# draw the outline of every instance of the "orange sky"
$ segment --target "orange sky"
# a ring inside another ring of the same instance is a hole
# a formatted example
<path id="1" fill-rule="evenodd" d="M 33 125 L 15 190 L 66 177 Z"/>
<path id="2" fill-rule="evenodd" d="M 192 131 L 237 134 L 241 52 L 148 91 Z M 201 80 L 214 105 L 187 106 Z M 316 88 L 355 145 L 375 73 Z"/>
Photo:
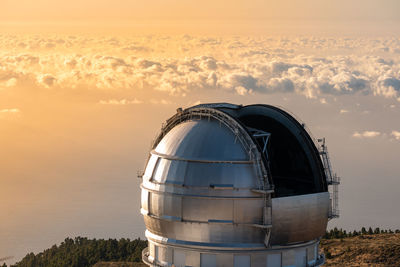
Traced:
<path id="1" fill-rule="evenodd" d="M 400 109 L 400 2 L 396 0 L 383 0 L 225 1 L 206 0 L 197 3 L 181 0 L 132 1 L 128 0 L 74 0 L 66 1 L 44 0 L 0 0 L 0 211 L 0 257 L 16 256 L 7 263 L 18 261 L 28 252 L 38 252 L 62 241 L 65 237 L 86 236 L 99 238 L 143 236 L 144 225 L 139 213 L 139 181 L 135 174 L 143 168 L 150 144 L 165 120 L 174 113 L 177 107 L 185 107 L 201 102 L 266 103 L 285 107 L 305 121 L 316 137 L 327 137 L 333 164 L 339 175 L 343 177 L 340 195 L 342 218 L 330 224 L 352 230 L 365 226 L 398 228 L 400 210 L 396 207 L 381 208 L 400 201 L 399 193 Z"/>
<path id="2" fill-rule="evenodd" d="M 147 32 L 160 33 L 187 33 L 218 34 L 224 33 L 243 34 L 255 34 L 266 33 L 270 34 L 293 33 L 327 33 L 332 34 L 346 32 L 350 34 L 361 34 L 367 32 L 377 34 L 386 34 L 394 31 L 398 31 L 400 19 L 398 15 L 400 4 L 398 0 L 328 0 L 324 1 L 314 0 L 293 1 L 289 0 L 271 1 L 252 0 L 218 1 L 206 0 L 199 2 L 180 0 L 153 0 L 147 1 L 117 0 L 113 1 L 103 0 L 77 0 L 65 1 L 43 0 L 32 1 L 28 0 L 1 0 L 0 5 L 0 24 L 3 29 L 40 31 L 47 30 L 51 31 L 70 30 L 82 30 L 98 32 L 130 32 L 143 33 Z"/>
<path id="3" fill-rule="evenodd" d="M 113 1 L 103 0 L 72 0 L 68 1 L 40 0 L 35 1 L 25 0 L 1 0 L 0 20 L 63 20 L 76 19 L 87 20 L 96 19 L 103 20 L 128 19 L 132 20 L 143 19 L 164 19 L 169 20 L 212 19 L 216 20 L 237 19 L 251 20 L 256 19 L 309 19 L 350 20 L 358 19 L 373 20 L 399 20 L 398 13 L 400 5 L 397 0 L 355 0 L 351 1 L 341 0 L 328 0 L 324 1 L 312 0 L 294 1 L 288 0 L 270 1 L 252 0 L 218 1 L 206 0 L 199 2 L 194 2 L 183 0 L 151 0 L 147 1 L 127 0 L 117 0 Z"/>

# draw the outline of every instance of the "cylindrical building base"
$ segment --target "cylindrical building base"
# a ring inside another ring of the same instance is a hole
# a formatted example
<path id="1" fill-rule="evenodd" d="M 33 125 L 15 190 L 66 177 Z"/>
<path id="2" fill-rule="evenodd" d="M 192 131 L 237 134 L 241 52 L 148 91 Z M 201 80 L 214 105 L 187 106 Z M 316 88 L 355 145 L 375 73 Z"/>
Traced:
<path id="1" fill-rule="evenodd" d="M 319 254 L 319 240 L 312 241 L 293 245 L 281 246 L 273 246 L 269 248 L 263 247 L 263 244 L 241 244 L 239 248 L 233 244 L 220 244 L 189 242 L 177 240 L 166 239 L 146 231 L 146 235 L 149 242 L 149 247 L 142 252 L 143 262 L 150 266 L 168 266 L 183 267 L 187 266 L 198 267 L 285 267 L 297 267 L 320 266 L 325 262 L 324 254 Z"/>

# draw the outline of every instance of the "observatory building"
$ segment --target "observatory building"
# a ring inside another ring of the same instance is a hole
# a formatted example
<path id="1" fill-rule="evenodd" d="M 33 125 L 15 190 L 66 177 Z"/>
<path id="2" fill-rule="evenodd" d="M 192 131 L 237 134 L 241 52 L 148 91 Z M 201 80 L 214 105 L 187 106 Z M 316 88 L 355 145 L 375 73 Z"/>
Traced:
<path id="1" fill-rule="evenodd" d="M 141 209 L 147 230 L 145 234 L 149 245 L 142 253 L 143 262 L 150 266 L 241 267 L 321 266 L 324 262 L 324 255 L 319 252 L 319 240 L 325 233 L 328 220 L 338 216 L 337 195 L 338 177 L 332 173 L 324 138 L 314 142 L 304 125 L 282 109 L 268 105 L 250 105 L 246 106 L 223 103 L 197 105 L 184 110 L 180 109 L 163 126 L 152 147 L 142 179 L 141 190 Z"/>

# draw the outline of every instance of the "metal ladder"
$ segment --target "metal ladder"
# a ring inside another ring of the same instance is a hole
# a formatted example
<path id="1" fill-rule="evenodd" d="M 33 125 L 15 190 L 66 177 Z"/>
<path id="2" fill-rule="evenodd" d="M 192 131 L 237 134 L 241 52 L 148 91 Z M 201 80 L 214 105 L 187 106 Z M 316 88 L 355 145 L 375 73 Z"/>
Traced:
<path id="1" fill-rule="evenodd" d="M 269 165 L 269 157 L 267 149 L 268 144 L 271 134 L 268 132 L 263 131 L 258 129 L 247 127 L 247 129 L 255 140 L 257 141 L 262 149 L 261 153 L 265 156 L 266 162 L 266 166 L 263 164 L 261 164 L 261 157 L 257 160 L 262 166 L 258 167 L 263 169 L 262 173 L 263 177 L 263 186 L 262 190 L 253 190 L 253 192 L 260 193 L 264 195 L 263 219 L 263 223 L 265 226 L 269 226 L 265 231 L 265 236 L 264 243 L 266 247 L 270 247 L 270 239 L 272 224 L 272 199 L 271 195 L 274 191 L 272 183 L 270 180 L 271 176 Z"/>
<path id="2" fill-rule="evenodd" d="M 329 215 L 329 219 L 337 218 L 339 217 L 338 198 L 338 187 L 340 183 L 340 177 L 338 177 L 336 173 L 333 173 L 331 164 L 325 138 L 324 138 L 316 140 L 320 143 L 319 149 L 319 153 L 321 157 L 328 186 L 328 190 L 330 194 L 331 207 L 330 208 Z"/>

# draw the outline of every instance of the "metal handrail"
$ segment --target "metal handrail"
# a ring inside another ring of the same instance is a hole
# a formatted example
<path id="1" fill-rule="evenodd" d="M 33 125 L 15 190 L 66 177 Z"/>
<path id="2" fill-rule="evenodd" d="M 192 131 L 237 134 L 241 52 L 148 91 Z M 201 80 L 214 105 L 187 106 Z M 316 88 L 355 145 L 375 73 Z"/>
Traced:
<path id="1" fill-rule="evenodd" d="M 321 138 L 323 139 L 317 139 L 322 143 L 320 146 L 319 152 L 321 157 L 327 181 L 329 193 L 330 193 L 331 207 L 329 217 L 329 219 L 337 218 L 339 217 L 338 198 L 338 186 L 340 183 L 340 178 L 332 171 L 332 167 L 331 164 L 327 147 L 325 142 L 325 138 Z"/>

